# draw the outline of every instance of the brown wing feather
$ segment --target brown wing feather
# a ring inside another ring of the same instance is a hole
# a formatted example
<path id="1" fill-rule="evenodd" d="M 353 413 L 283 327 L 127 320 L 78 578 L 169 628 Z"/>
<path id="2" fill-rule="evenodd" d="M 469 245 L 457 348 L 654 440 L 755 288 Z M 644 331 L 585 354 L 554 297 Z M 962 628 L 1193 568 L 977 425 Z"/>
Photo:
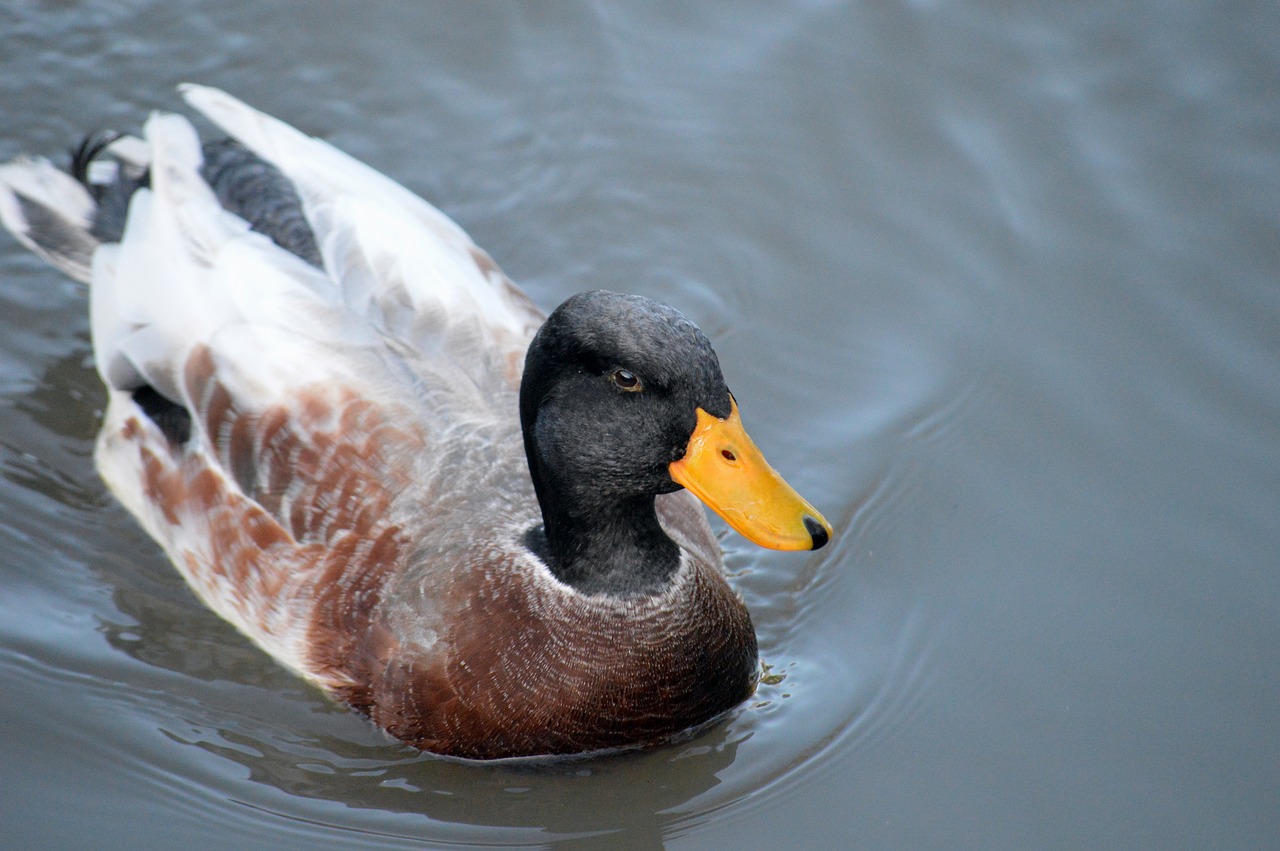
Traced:
<path id="1" fill-rule="evenodd" d="M 143 492 L 167 525 L 168 548 L 202 598 L 265 646 L 290 634 L 294 651 L 269 648 L 354 705 L 367 709 L 363 673 L 380 653 L 374 614 L 385 582 L 401 568 L 409 545 L 403 530 L 391 517 L 393 499 L 410 484 L 403 459 L 424 449 L 424 438 L 395 405 L 381 403 L 343 385 L 311 386 L 259 410 L 251 410 L 220 381 L 211 352 L 198 346 L 189 357 L 184 372 L 185 389 L 200 438 L 175 448 L 135 416 L 127 419 L 120 437 L 137 444 Z"/>

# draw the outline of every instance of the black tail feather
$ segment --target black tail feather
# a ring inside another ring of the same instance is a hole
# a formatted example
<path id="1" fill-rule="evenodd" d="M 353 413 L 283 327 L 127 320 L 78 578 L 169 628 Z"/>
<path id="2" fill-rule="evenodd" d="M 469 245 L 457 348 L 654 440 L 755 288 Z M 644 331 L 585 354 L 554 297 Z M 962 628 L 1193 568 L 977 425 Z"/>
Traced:
<path id="1" fill-rule="evenodd" d="M 201 175 L 214 191 L 223 207 L 245 219 L 253 229 L 268 236 L 278 245 L 316 267 L 322 266 L 320 251 L 293 184 L 278 169 L 232 139 L 224 139 L 204 144 Z M 98 206 L 89 232 L 101 242 L 118 242 L 122 239 L 130 200 L 134 192 L 150 185 L 150 171 L 121 164 L 111 180 L 94 180 L 93 165 L 123 134 L 108 130 L 91 132 L 70 153 L 69 173 L 90 192 Z"/>
<path id="2" fill-rule="evenodd" d="M 150 184 L 150 171 L 125 168 L 121 163 L 112 180 L 94 181 L 91 167 L 123 134 L 108 130 L 93 132 L 87 135 L 78 147 L 72 149 L 69 173 L 90 192 L 97 205 L 89 233 L 102 242 L 119 242 L 122 238 L 127 218 L 129 202 L 134 192 Z"/>
<path id="3" fill-rule="evenodd" d="M 123 135 L 115 131 L 107 130 L 103 131 L 94 131 L 86 135 L 79 145 L 69 151 L 70 157 L 69 173 L 97 199 L 101 191 L 101 185 L 92 183 L 89 174 L 91 164 L 107 147 L 119 139 Z"/>

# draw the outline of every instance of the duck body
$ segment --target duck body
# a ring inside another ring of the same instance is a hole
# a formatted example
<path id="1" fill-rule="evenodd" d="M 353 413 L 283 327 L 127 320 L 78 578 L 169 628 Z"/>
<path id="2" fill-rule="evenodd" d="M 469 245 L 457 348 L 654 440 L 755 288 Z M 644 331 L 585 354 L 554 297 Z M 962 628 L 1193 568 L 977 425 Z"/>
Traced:
<path id="1" fill-rule="evenodd" d="M 694 470 L 693 436 L 736 422 L 737 412 L 706 337 L 673 309 L 637 297 L 598 292 L 573 297 L 547 319 L 452 220 L 369 168 L 214 89 L 184 87 L 187 100 L 237 141 L 202 149 L 190 124 L 178 115 L 153 115 L 143 140 L 110 140 L 116 174 L 94 182 L 92 151 L 77 162 L 78 181 L 40 160 L 0 167 L 0 215 L 20 240 L 89 286 L 94 351 L 109 397 L 95 460 L 108 486 L 162 547 L 199 597 L 272 656 L 410 745 L 440 754 L 480 759 L 578 753 L 656 743 L 733 708 L 752 692 L 758 672 L 756 640 L 747 609 L 724 579 L 719 547 L 694 492 L 714 506 L 722 488 Z M 824 543 L 830 527 L 805 503 L 786 502 L 780 533 L 766 520 L 765 545 L 808 549 Z M 714 457 L 742 462 L 755 450 L 740 443 Z"/>

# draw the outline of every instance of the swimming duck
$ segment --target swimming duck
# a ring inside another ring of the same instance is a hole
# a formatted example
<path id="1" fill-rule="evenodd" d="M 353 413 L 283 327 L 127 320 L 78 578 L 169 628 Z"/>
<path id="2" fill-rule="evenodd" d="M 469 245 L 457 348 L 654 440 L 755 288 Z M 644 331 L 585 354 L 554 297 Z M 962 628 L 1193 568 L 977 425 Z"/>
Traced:
<path id="1" fill-rule="evenodd" d="M 645 298 L 600 291 L 575 295 L 546 317 L 448 217 L 406 189 L 335 149 L 214 89 L 185 85 L 183 96 L 231 137 L 202 147 L 191 124 L 180 115 L 154 114 L 142 137 L 91 136 L 65 174 L 44 160 L 22 159 L 0 168 L 0 217 L 19 240 L 89 287 L 93 348 L 109 399 L 94 457 L 106 483 L 169 557 L 198 596 L 270 655 L 406 743 L 434 753 L 476 759 L 579 753 L 657 743 L 730 710 L 754 691 L 758 649 L 748 611 L 724 579 L 720 550 L 699 499 L 746 537 L 769 548 L 801 550 L 821 547 L 832 532 L 827 522 L 771 469 L 747 435 L 709 339 L 676 309 Z"/>

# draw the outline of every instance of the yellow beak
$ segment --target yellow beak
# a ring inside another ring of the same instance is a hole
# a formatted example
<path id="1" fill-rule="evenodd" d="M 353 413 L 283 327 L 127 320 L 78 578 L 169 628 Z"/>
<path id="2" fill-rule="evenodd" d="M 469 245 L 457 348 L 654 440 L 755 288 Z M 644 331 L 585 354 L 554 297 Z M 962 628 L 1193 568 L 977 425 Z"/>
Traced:
<path id="1" fill-rule="evenodd" d="M 758 545 L 777 550 L 814 550 L 826 544 L 832 533 L 831 525 L 774 471 L 742 427 L 736 403 L 731 397 L 731 413 L 726 419 L 720 419 L 698 408 L 696 425 L 683 458 L 668 465 L 672 479 L 689 490 L 716 512 L 734 529 Z"/>

